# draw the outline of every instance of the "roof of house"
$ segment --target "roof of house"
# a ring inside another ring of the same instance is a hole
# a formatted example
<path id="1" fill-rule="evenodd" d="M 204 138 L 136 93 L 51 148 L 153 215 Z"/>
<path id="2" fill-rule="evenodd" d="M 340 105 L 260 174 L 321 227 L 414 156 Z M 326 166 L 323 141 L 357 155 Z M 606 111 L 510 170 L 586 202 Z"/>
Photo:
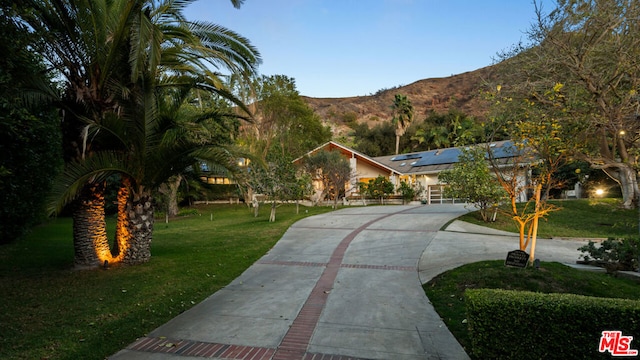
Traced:
<path id="1" fill-rule="evenodd" d="M 427 174 L 436 174 L 444 170 L 449 169 L 457 162 L 462 149 L 461 147 L 454 147 L 404 154 L 375 157 L 375 160 L 391 168 L 404 175 Z M 495 142 L 488 144 L 494 159 L 504 163 L 509 159 L 517 156 L 522 155 L 522 151 L 516 147 L 511 140 Z"/>
<path id="2" fill-rule="evenodd" d="M 369 164 L 374 167 L 378 168 L 390 174 L 399 173 L 394 168 L 380 162 L 375 159 L 368 156 L 348 147 L 333 141 L 330 141 L 310 151 L 306 154 L 298 158 L 293 161 L 295 164 L 299 164 L 304 157 L 309 156 L 321 150 L 337 150 L 350 158 L 353 157 L 361 161 Z"/>
<path id="3" fill-rule="evenodd" d="M 299 164 L 305 156 L 309 156 L 320 150 L 337 150 L 350 158 L 356 158 L 360 161 L 367 163 L 384 171 L 391 175 L 395 174 L 400 175 L 421 175 L 436 174 L 444 170 L 449 169 L 457 162 L 462 148 L 456 147 L 402 154 L 376 157 L 370 157 L 348 147 L 333 141 L 330 141 L 312 150 L 305 155 L 294 160 L 294 163 Z M 507 140 L 505 141 L 499 141 L 488 144 L 494 159 L 501 165 L 507 164 L 511 158 L 522 155 L 522 150 L 516 147 L 512 141 Z"/>

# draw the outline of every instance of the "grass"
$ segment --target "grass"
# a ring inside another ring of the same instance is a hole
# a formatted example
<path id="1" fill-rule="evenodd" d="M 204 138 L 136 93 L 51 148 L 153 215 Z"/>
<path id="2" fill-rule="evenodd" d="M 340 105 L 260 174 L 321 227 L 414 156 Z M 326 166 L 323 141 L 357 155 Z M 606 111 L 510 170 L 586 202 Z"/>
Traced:
<path id="1" fill-rule="evenodd" d="M 463 296 L 466 289 L 477 288 L 488 288 L 530 291 L 548 293 L 570 293 L 591 296 L 610 298 L 624 298 L 640 300 L 640 284 L 638 279 L 620 278 L 606 274 L 574 269 L 558 263 L 542 263 L 539 270 L 530 267 L 526 269 L 506 267 L 503 261 L 483 261 L 462 266 L 439 275 L 423 286 L 424 290 L 434 307 L 449 329 L 469 354 L 470 352 L 470 341 L 466 323 L 464 322 L 466 315 L 465 305 Z"/>
<path id="2" fill-rule="evenodd" d="M 620 199 L 581 199 L 579 200 L 549 201 L 559 209 L 550 213 L 548 217 L 540 222 L 538 236 L 544 238 L 561 237 L 590 238 L 626 237 L 638 235 L 638 229 L 639 217 L 638 210 L 622 209 Z M 497 221 L 493 223 L 484 223 L 477 212 L 471 212 L 458 219 L 496 229 L 514 232 L 518 231 L 514 221 L 505 214 L 499 213 Z"/>
<path id="3" fill-rule="evenodd" d="M 26 239 L 0 247 L 0 359 L 104 359 L 202 300 L 230 282 L 270 249 L 291 224 L 303 217 L 329 211 L 328 207 L 301 208 L 301 214 L 297 215 L 294 206 L 283 206 L 278 209 L 276 223 L 268 223 L 268 209 L 262 209 L 257 219 L 245 205 L 210 205 L 196 208 L 200 214 L 173 219 L 168 224 L 156 219 L 151 261 L 143 265 L 113 267 L 106 270 L 73 271 L 72 221 L 67 218 L 61 218 L 34 229 Z M 113 219 L 109 225 L 113 230 Z"/>
<path id="4" fill-rule="evenodd" d="M 104 359 L 226 285 L 269 250 L 292 223 L 303 217 L 329 211 L 327 207 L 302 208 L 304 213 L 296 215 L 294 206 L 279 207 L 276 223 L 268 223 L 268 209 L 262 209 L 258 219 L 243 205 L 208 205 L 186 212 L 189 216 L 173 219 L 167 225 L 161 220 L 156 220 L 151 262 L 131 267 L 113 267 L 106 270 L 72 271 L 73 251 L 70 218 L 60 218 L 36 229 L 23 240 L 0 247 L 0 359 Z M 464 303 L 460 300 L 465 289 L 472 287 L 490 287 L 538 291 L 571 292 L 594 296 L 639 298 L 638 283 L 605 275 L 570 269 L 558 264 L 544 263 L 541 270 L 505 268 L 500 261 L 470 264 L 443 274 L 424 286 L 428 296 L 453 333 L 465 347 L 468 343 L 464 318 Z M 541 224 L 541 237 L 602 237 L 635 235 L 637 231 L 637 212 L 619 209 L 619 202 L 613 200 L 585 201 L 558 202 L 563 209 L 552 214 L 548 222 Z M 511 221 L 505 218 L 491 226 L 506 226 L 508 231 L 514 231 Z M 474 215 L 469 214 L 463 220 L 476 222 Z M 109 226 L 113 234 L 113 220 Z"/>
<path id="5" fill-rule="evenodd" d="M 466 317 L 463 296 L 465 290 L 471 288 L 494 288 L 542 292 L 571 293 L 590 296 L 627 298 L 640 300 L 640 283 L 636 280 L 616 277 L 605 274 L 573 269 L 558 263 L 542 263 L 540 270 L 505 267 L 503 261 L 485 261 L 462 266 L 437 276 L 423 287 L 434 307 L 454 335 L 469 353 L 470 342 L 466 325 L 463 321 Z M 590 199 L 584 200 L 552 201 L 558 208 L 539 224 L 539 236 L 545 238 L 559 237 L 588 238 L 628 237 L 638 235 L 638 210 L 626 210 L 621 208 L 621 201 L 617 199 Z M 471 212 L 459 218 L 461 220 L 506 231 L 517 232 L 515 224 L 508 216 L 500 214 L 495 223 L 484 223 L 477 212 Z"/>

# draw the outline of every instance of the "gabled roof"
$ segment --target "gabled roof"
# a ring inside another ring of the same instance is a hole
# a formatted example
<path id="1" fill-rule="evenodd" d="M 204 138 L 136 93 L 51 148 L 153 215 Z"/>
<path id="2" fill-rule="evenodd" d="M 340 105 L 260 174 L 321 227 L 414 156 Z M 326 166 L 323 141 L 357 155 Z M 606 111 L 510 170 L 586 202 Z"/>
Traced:
<path id="1" fill-rule="evenodd" d="M 380 169 L 391 174 L 395 173 L 399 174 L 399 172 L 393 168 L 355 150 L 343 145 L 333 141 L 330 141 L 310 151 L 306 154 L 292 161 L 296 164 L 300 164 L 300 163 L 304 157 L 309 156 L 319 151 L 324 150 L 330 151 L 335 150 L 339 151 L 350 158 L 353 157 L 358 159 L 358 160 Z"/>
<path id="2" fill-rule="evenodd" d="M 407 175 L 423 175 L 436 174 L 444 170 L 450 169 L 458 160 L 462 148 L 458 147 L 448 148 L 403 154 L 383 156 L 373 158 L 333 141 L 329 141 L 293 161 L 296 164 L 300 164 L 303 158 L 322 150 L 338 150 L 350 158 L 352 157 L 356 158 L 361 162 L 367 163 L 390 174 Z M 507 140 L 495 142 L 488 144 L 490 149 L 494 159 L 501 165 L 507 165 L 510 159 L 522 155 L 523 151 L 515 146 L 513 141 Z M 480 144 L 481 147 L 487 144 Z"/>

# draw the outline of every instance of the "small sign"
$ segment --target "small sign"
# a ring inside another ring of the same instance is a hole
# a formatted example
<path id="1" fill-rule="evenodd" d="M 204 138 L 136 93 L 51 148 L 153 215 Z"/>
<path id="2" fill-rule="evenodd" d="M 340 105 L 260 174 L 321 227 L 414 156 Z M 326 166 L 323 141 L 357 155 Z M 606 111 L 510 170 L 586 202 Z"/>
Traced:
<path id="1" fill-rule="evenodd" d="M 599 347 L 599 352 L 602 353 L 606 352 L 610 352 L 612 356 L 637 356 L 639 351 L 635 349 L 631 349 L 631 341 L 633 340 L 633 336 L 623 336 L 621 331 L 602 331 L 602 336 L 600 340 Z"/>
<path id="2" fill-rule="evenodd" d="M 507 257 L 505 261 L 505 266 L 511 266 L 525 268 L 529 260 L 529 255 L 525 251 L 519 250 L 516 250 L 508 252 Z"/>

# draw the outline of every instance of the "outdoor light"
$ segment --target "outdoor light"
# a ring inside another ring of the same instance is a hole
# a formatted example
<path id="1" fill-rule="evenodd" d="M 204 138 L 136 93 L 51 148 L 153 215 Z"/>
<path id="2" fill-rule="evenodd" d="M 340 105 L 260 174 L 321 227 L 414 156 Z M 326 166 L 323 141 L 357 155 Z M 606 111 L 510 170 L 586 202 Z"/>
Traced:
<path id="1" fill-rule="evenodd" d="M 596 189 L 595 194 L 598 196 L 602 196 L 604 194 L 604 190 L 600 188 L 598 189 Z"/>

